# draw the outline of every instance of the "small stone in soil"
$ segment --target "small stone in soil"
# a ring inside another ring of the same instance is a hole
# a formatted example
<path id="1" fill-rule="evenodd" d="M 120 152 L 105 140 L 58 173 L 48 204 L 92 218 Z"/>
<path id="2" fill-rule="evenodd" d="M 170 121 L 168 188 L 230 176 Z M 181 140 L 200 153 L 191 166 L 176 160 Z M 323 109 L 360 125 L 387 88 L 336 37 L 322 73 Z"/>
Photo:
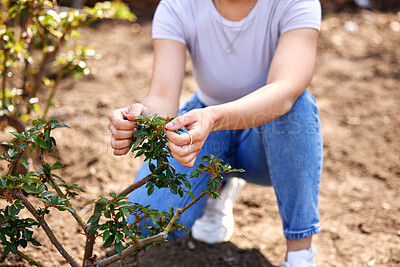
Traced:
<path id="1" fill-rule="evenodd" d="M 194 243 L 190 240 L 189 242 L 188 240 L 187 246 L 190 250 L 194 250 L 196 247 Z"/>

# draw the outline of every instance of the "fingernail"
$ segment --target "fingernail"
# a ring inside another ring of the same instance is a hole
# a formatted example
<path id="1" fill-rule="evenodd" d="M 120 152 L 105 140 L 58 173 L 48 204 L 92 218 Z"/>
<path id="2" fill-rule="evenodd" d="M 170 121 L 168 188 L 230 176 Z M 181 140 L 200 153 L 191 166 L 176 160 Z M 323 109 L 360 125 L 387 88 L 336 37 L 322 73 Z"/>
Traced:
<path id="1" fill-rule="evenodd" d="M 174 127 L 174 123 L 172 122 L 168 122 L 170 123 L 167 123 L 165 127 L 167 128 L 171 128 Z"/>

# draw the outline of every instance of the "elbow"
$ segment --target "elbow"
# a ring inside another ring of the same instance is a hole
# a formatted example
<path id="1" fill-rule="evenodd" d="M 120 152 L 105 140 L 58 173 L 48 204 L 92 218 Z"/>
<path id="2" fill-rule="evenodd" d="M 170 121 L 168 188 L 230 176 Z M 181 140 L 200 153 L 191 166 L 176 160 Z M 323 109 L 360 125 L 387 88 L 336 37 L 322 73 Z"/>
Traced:
<path id="1" fill-rule="evenodd" d="M 286 103 L 283 103 L 282 108 L 282 114 L 286 114 L 290 112 L 293 107 L 293 106 L 296 101 L 297 100 L 289 99 L 284 102 Z"/>
<path id="2" fill-rule="evenodd" d="M 282 104 L 282 114 L 285 114 L 290 112 L 298 99 L 304 92 L 306 90 L 300 90 L 302 91 L 297 91 L 293 93 L 291 93 L 289 97 L 286 97 Z"/>

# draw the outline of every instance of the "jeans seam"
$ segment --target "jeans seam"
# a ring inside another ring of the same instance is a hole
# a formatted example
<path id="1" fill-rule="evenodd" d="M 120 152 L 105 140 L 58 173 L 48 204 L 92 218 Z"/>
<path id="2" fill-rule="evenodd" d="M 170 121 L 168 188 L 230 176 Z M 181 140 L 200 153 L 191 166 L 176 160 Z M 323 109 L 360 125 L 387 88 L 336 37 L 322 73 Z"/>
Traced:
<path id="1" fill-rule="evenodd" d="M 265 150 L 268 167 L 269 173 L 269 177 L 272 185 L 274 189 L 275 194 L 277 198 L 277 203 L 281 216 L 281 217 L 283 224 L 287 223 L 288 222 L 287 217 L 282 206 L 281 205 L 279 190 L 273 184 L 273 179 L 270 171 L 271 167 L 270 169 L 271 164 L 270 159 L 268 156 L 268 148 L 269 150 L 268 144 L 266 141 L 265 130 L 266 124 L 263 125 L 259 127 L 262 127 L 263 132 L 262 137 L 263 146 L 265 147 Z"/>

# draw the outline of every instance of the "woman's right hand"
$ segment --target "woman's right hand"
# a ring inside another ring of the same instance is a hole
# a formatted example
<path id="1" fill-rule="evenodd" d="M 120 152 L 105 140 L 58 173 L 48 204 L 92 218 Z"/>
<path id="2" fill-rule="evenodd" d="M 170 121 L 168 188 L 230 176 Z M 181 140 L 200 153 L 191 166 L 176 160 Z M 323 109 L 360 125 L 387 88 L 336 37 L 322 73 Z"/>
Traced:
<path id="1" fill-rule="evenodd" d="M 121 156 L 126 154 L 130 149 L 130 145 L 133 137 L 132 135 L 136 128 L 136 124 L 135 119 L 139 116 L 148 116 L 148 109 L 144 105 L 139 103 L 135 103 L 128 107 L 118 109 L 111 112 L 109 116 L 109 121 L 108 128 L 111 133 L 111 146 L 113 149 L 113 154 L 117 156 Z"/>

